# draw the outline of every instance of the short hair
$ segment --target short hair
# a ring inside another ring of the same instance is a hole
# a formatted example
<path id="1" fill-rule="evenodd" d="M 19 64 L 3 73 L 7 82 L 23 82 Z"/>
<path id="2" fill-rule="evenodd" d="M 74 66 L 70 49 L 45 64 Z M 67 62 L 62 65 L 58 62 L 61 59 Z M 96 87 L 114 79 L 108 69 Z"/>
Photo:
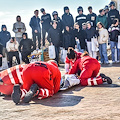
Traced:
<path id="1" fill-rule="evenodd" d="M 34 13 L 39 11 L 40 10 L 35 10 Z"/>
<path id="2" fill-rule="evenodd" d="M 16 18 L 17 20 L 17 18 L 21 18 L 21 16 L 19 14 Z"/>
<path id="3" fill-rule="evenodd" d="M 71 47 L 68 48 L 67 57 L 70 59 L 74 59 L 76 54 L 73 48 Z"/>
<path id="4" fill-rule="evenodd" d="M 99 12 L 100 13 L 105 9 L 100 9 Z"/>
<path id="5" fill-rule="evenodd" d="M 86 23 L 82 23 L 82 26 L 86 25 Z"/>
<path id="6" fill-rule="evenodd" d="M 102 22 L 98 22 L 97 24 L 97 28 L 99 24 L 104 28 L 104 26 Z"/>
<path id="7" fill-rule="evenodd" d="M 89 5 L 88 10 L 92 9 L 92 6 L 90 6 Z"/>

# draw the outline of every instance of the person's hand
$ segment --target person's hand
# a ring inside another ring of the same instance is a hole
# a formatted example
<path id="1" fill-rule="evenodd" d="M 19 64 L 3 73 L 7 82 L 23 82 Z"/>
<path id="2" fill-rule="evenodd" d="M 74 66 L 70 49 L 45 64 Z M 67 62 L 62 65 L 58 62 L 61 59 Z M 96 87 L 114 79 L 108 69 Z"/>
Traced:
<path id="1" fill-rule="evenodd" d="M 2 57 L 1 53 L 0 56 L 1 57 Z"/>
<path id="2" fill-rule="evenodd" d="M 18 32 L 21 32 L 21 28 L 18 28 Z"/>
<path id="3" fill-rule="evenodd" d="M 43 23 L 43 21 L 40 22 Z"/>
<path id="4" fill-rule="evenodd" d="M 36 30 L 33 32 L 38 33 L 38 31 Z"/>
<path id="5" fill-rule="evenodd" d="M 77 45 L 75 45 L 75 48 L 77 48 Z"/>
<path id="6" fill-rule="evenodd" d="M 53 45 L 52 41 L 51 44 L 52 45 Z"/>
<path id="7" fill-rule="evenodd" d="M 77 37 L 75 37 L 75 40 L 77 40 Z"/>

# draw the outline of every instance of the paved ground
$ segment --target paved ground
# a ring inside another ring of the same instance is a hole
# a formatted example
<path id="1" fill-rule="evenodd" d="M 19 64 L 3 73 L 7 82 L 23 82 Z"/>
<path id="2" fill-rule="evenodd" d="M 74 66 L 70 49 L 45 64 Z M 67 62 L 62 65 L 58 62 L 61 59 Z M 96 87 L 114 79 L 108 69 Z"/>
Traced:
<path id="1" fill-rule="evenodd" d="M 86 87 L 76 86 L 66 91 L 63 91 L 58 93 L 52 97 L 43 100 L 39 100 L 35 99 L 28 104 L 21 103 L 20 105 L 15 105 L 12 101 L 10 97 L 11 96 L 1 97 L 0 98 L 0 120 L 120 120 L 120 86 L 119 88 L 120 80 L 119 82 L 118 78 L 120 75 L 120 65 L 114 65 L 112 68 L 110 64 L 109 67 L 103 66 L 100 71 L 110 76 L 113 80 L 113 84 L 111 85 L 106 85 L 106 84 L 94 87 Z M 62 67 L 61 70 L 63 74 L 64 72 L 63 68 Z"/>

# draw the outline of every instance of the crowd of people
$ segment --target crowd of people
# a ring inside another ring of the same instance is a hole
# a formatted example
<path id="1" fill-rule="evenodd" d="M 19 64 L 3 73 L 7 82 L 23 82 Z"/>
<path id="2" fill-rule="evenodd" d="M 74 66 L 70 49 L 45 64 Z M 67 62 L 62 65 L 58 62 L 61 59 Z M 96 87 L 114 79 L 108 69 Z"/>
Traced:
<path id="1" fill-rule="evenodd" d="M 2 66 L 2 57 L 3 57 L 7 56 L 9 61 L 9 67 L 12 67 L 12 62 L 13 56 L 16 56 L 17 63 L 20 64 L 20 54 L 21 52 L 22 60 L 27 64 L 30 62 L 28 58 L 28 55 L 30 55 L 32 51 L 36 50 L 37 49 L 41 49 L 41 42 L 43 47 L 44 45 L 45 47 L 46 41 L 45 43 L 46 33 L 48 33 L 47 39 L 49 43 L 49 45 L 54 45 L 55 47 L 55 52 L 56 56 L 55 60 L 59 63 L 59 57 L 60 47 L 62 47 L 66 52 L 70 46 L 71 47 L 75 49 L 76 49 L 80 52 L 88 51 L 89 55 L 94 58 L 98 59 L 97 55 L 99 50 L 101 64 L 109 64 L 109 62 L 107 52 L 107 45 L 110 44 L 112 59 L 112 63 L 119 63 L 120 61 L 120 43 L 119 39 L 120 32 L 119 23 L 120 17 L 119 12 L 116 8 L 114 2 L 110 2 L 109 6 L 105 6 L 105 8 L 99 10 L 99 15 L 97 16 L 93 11 L 91 6 L 88 7 L 89 14 L 87 15 L 84 14 L 83 8 L 84 7 L 80 6 L 77 8 L 78 16 L 76 16 L 75 20 L 75 22 L 73 16 L 70 12 L 68 5 L 64 7 L 64 13 L 61 19 L 59 16 L 57 11 L 54 11 L 52 14 L 53 19 L 51 19 L 51 15 L 47 13 L 46 12 L 44 8 L 41 8 L 40 10 L 42 14 L 41 18 L 39 18 L 39 10 L 34 10 L 34 15 L 30 20 L 29 24 L 32 30 L 32 40 L 28 38 L 28 36 L 26 32 L 25 34 L 26 29 L 25 24 L 21 21 L 21 17 L 19 16 L 16 17 L 16 23 L 13 24 L 13 32 L 15 33 L 15 37 L 11 37 L 10 32 L 7 31 L 7 29 L 6 25 L 2 25 L 0 35 L 0 66 Z M 115 58 L 115 48 L 117 51 L 117 61 Z M 38 42 L 38 46 L 37 47 L 36 41 Z"/>

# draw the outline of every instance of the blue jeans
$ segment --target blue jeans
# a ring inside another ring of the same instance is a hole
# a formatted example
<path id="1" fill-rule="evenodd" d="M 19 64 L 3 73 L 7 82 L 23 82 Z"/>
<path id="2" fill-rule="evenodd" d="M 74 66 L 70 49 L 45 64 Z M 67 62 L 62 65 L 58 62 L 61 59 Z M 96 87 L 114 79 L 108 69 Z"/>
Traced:
<path id="1" fill-rule="evenodd" d="M 108 63 L 107 48 L 107 47 L 106 43 L 102 44 L 99 44 L 99 51 L 101 59 L 101 63 L 105 63 L 103 62 Z"/>
<path id="2" fill-rule="evenodd" d="M 115 47 L 117 50 L 117 61 L 119 61 L 119 53 L 120 55 L 119 51 L 120 51 L 118 48 L 118 42 L 110 41 L 111 47 L 112 59 L 112 61 L 115 61 Z"/>
<path id="3" fill-rule="evenodd" d="M 79 51 L 80 52 L 82 52 L 83 54 L 84 50 L 85 49 L 81 49 L 80 43 L 77 41 L 76 40 L 77 48 Z"/>

